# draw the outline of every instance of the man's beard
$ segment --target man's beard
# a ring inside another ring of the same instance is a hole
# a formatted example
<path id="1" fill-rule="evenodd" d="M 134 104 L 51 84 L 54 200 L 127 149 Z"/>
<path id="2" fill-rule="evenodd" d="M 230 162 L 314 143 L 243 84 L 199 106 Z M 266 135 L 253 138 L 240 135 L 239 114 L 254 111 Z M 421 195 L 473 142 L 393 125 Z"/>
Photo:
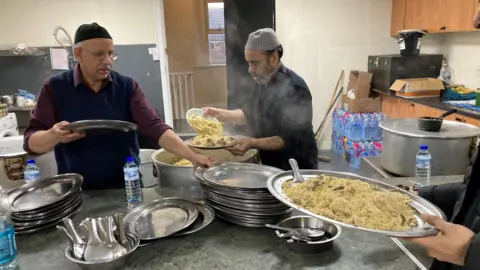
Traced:
<path id="1" fill-rule="evenodd" d="M 267 74 L 261 77 L 256 78 L 254 77 L 255 80 L 258 84 L 263 85 L 268 83 L 273 77 L 275 73 L 275 68 L 272 66 L 270 66 L 268 70 Z"/>

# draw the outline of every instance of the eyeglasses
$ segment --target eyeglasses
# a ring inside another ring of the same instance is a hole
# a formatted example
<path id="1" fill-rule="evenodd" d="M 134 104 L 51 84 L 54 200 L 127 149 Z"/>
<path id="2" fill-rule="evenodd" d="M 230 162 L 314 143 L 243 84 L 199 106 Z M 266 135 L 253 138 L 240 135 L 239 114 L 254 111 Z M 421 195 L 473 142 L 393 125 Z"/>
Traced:
<path id="1" fill-rule="evenodd" d="M 92 52 L 88 50 L 82 49 L 93 55 L 94 58 L 98 60 L 102 60 L 106 58 L 107 57 L 114 61 L 115 60 L 118 58 L 118 55 L 113 52 Z"/>

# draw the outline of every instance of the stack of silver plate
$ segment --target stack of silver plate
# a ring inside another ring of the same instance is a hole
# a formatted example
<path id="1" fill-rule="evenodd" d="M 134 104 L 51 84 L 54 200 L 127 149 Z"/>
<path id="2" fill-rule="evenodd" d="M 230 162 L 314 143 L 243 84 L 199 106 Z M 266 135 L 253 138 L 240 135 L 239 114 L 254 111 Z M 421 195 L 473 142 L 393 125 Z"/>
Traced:
<path id="1" fill-rule="evenodd" d="M 45 178 L 33 183 L 24 185 L 10 190 L 8 194 L 11 204 L 11 217 L 14 224 L 16 234 L 21 235 L 33 233 L 38 231 L 55 225 L 64 219 L 72 216 L 79 212 L 82 206 L 82 197 L 81 186 L 84 178 L 78 174 L 63 174 Z"/>
<path id="2" fill-rule="evenodd" d="M 196 168 L 195 173 L 201 184 L 205 203 L 209 205 L 216 210 L 216 216 L 224 220 L 238 225 L 250 227 L 262 227 L 270 223 L 276 223 L 292 210 L 289 207 L 277 200 L 267 189 L 267 179 L 271 176 L 284 171 L 273 167 L 255 164 L 240 163 L 224 163 L 208 169 Z"/>

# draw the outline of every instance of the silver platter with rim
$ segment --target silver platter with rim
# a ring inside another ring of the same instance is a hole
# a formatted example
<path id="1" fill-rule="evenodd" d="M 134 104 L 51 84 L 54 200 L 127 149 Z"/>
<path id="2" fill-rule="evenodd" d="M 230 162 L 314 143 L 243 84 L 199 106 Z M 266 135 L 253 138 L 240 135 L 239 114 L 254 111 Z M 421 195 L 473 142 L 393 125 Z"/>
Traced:
<path id="1" fill-rule="evenodd" d="M 84 131 L 97 129 L 118 130 L 126 132 L 136 130 L 137 128 L 136 124 L 129 122 L 117 120 L 82 120 L 80 121 L 76 121 L 66 125 L 62 128 L 67 130 L 76 131 Z"/>
<path id="2" fill-rule="evenodd" d="M 195 203 L 180 198 L 166 198 L 162 199 L 158 199 L 138 207 L 134 209 L 126 215 L 124 221 L 125 229 L 139 237 L 141 241 L 159 239 L 177 233 L 193 224 L 198 216 L 199 211 Z"/>
<path id="3" fill-rule="evenodd" d="M 210 168 L 209 168 L 203 172 L 203 179 L 214 185 L 234 189 L 246 190 L 267 189 L 267 179 L 271 176 L 283 171 L 283 170 L 269 166 L 245 163 L 224 163 Z"/>
<path id="4" fill-rule="evenodd" d="M 393 231 L 377 230 L 360 227 L 334 220 L 327 217 L 316 214 L 294 203 L 283 193 L 282 184 L 293 179 L 292 172 L 290 171 L 283 172 L 270 177 L 267 182 L 267 186 L 270 192 L 279 200 L 289 206 L 310 216 L 348 228 L 371 232 L 386 235 L 392 237 L 415 237 L 432 236 L 437 235 L 439 231 L 432 226 L 426 223 L 420 218 L 420 214 L 428 214 L 440 217 L 445 220 L 446 218 L 445 214 L 438 208 L 428 201 L 412 193 L 388 184 L 372 179 L 349 173 L 318 170 L 300 170 L 302 176 L 306 179 L 315 177 L 320 175 L 324 175 L 355 180 L 359 180 L 377 186 L 382 189 L 399 192 L 408 196 L 411 200 L 410 205 L 416 212 L 417 226 L 407 231 Z"/>

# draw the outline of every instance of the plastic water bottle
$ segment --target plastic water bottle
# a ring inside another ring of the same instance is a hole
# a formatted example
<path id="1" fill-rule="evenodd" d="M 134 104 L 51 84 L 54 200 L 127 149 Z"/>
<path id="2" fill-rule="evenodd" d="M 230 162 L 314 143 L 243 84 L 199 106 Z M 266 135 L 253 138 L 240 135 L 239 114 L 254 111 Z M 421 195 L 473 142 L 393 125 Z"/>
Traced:
<path id="1" fill-rule="evenodd" d="M 0 187 L 0 270 L 16 269 L 17 265 L 17 249 L 15 239 L 14 227 L 10 217 L 11 211 L 9 196 L 7 194 L 7 190 Z"/>
<path id="2" fill-rule="evenodd" d="M 130 209 L 138 205 L 142 202 L 142 193 L 140 180 L 139 173 L 139 168 L 134 161 L 133 157 L 126 157 L 126 163 L 124 167 L 124 172 L 125 186 L 127 202 Z"/>
<path id="3" fill-rule="evenodd" d="M 426 145 L 421 145 L 419 151 L 416 156 L 416 173 L 415 182 L 422 187 L 430 185 L 431 167 L 431 155 L 428 151 L 428 146 Z"/>
<path id="4" fill-rule="evenodd" d="M 36 160 L 28 160 L 25 168 L 24 175 L 25 182 L 28 184 L 36 181 L 40 179 L 40 170 L 38 166 L 36 166 L 35 161 Z"/>

